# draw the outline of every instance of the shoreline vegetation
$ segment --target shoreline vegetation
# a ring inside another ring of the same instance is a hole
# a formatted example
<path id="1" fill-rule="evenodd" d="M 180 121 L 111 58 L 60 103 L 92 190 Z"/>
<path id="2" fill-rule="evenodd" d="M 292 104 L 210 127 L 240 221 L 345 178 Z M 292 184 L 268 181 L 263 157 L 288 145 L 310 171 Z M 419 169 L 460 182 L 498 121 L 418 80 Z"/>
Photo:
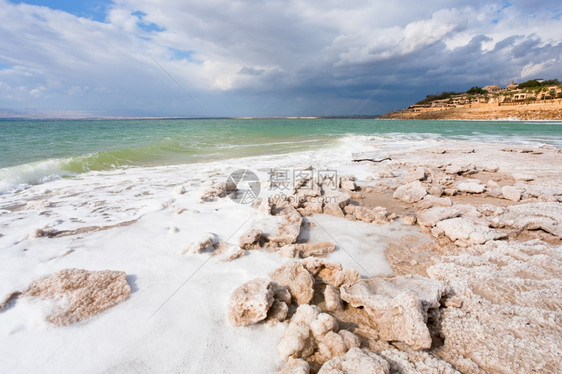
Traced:
<path id="1" fill-rule="evenodd" d="M 562 120 L 562 84 L 556 79 L 547 80 L 536 79 L 517 84 L 512 81 L 505 88 L 501 88 L 497 85 L 490 85 L 482 87 L 475 86 L 464 92 L 443 92 L 438 95 L 427 95 L 425 99 L 405 109 L 385 114 L 378 118 L 385 119 L 418 119 L 423 120 L 432 119 L 455 120 L 499 120 L 503 119 L 516 120 Z"/>

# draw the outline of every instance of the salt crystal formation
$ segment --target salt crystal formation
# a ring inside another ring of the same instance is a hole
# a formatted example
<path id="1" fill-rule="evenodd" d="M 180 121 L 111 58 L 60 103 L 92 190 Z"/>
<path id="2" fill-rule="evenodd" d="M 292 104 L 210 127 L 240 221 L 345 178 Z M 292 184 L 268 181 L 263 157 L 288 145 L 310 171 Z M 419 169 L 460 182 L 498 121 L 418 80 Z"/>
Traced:
<path id="1" fill-rule="evenodd" d="M 289 291 L 297 304 L 308 304 L 312 299 L 314 292 L 313 287 L 314 283 L 314 279 L 311 275 L 300 262 L 291 262 L 277 269 L 271 273 L 271 278 L 278 283 L 288 288 Z"/>
<path id="2" fill-rule="evenodd" d="M 390 366 L 386 360 L 374 353 L 357 348 L 351 348 L 345 355 L 336 357 L 324 364 L 318 373 L 319 374 L 338 374 L 342 373 L 351 374 L 361 374 L 365 373 L 380 374 L 390 374 L 389 370 Z"/>
<path id="3" fill-rule="evenodd" d="M 408 203 L 413 203 L 421 200 L 427 195 L 427 191 L 420 181 L 416 180 L 416 181 L 398 187 L 394 193 L 393 197 Z"/>
<path id="4" fill-rule="evenodd" d="M 559 373 L 562 356 L 560 349 L 562 345 L 562 279 L 562 254 L 559 247 L 551 247 L 539 241 L 531 241 L 524 243 L 491 242 L 471 253 L 447 257 L 445 262 L 429 267 L 428 272 L 431 277 L 449 282 L 456 295 L 446 303 L 447 307 L 442 310 L 440 333 L 445 343 L 435 352 L 462 372 L 523 373 L 539 372 L 544 373 Z"/>
<path id="5" fill-rule="evenodd" d="M 468 373 L 562 373 L 562 278 L 562 253 L 559 244 L 562 239 L 562 208 L 559 184 L 531 185 L 524 182 L 541 179 L 540 174 L 517 178 L 514 186 L 513 178 L 499 172 L 498 166 L 473 164 L 469 161 L 474 149 L 442 151 L 452 160 L 434 167 L 410 164 L 405 178 L 400 180 L 396 165 L 388 164 L 395 172 L 380 169 L 379 177 L 385 176 L 386 188 L 402 206 L 409 204 L 409 208 L 403 210 L 402 221 L 419 225 L 421 230 L 438 238 L 431 246 L 419 246 L 420 255 L 408 262 L 418 267 L 425 261 L 419 275 L 378 276 L 363 280 L 356 271 L 312 256 L 323 252 L 323 244 L 313 245 L 294 242 L 279 249 L 279 253 L 289 257 L 305 257 L 302 261 L 289 263 L 274 271 L 270 276 L 289 290 L 288 313 L 281 312 L 277 321 L 291 317 L 278 347 L 280 355 L 286 360 L 282 373 L 434 373 L 445 374 Z M 371 193 L 377 188 L 359 187 L 352 178 L 344 178 L 339 185 L 344 191 L 329 192 L 320 185 L 309 194 L 296 190 L 303 196 L 337 196 L 339 200 L 325 204 L 309 201 L 290 204 L 302 215 L 323 213 L 382 225 L 393 219 L 384 208 L 359 206 L 360 192 Z M 398 275 L 406 269 L 392 265 Z"/>
<path id="6" fill-rule="evenodd" d="M 228 314 L 230 323 L 235 326 L 246 326 L 254 324 L 264 320 L 268 317 L 268 311 L 277 320 L 284 320 L 287 314 L 288 308 L 287 304 L 290 304 L 290 295 L 286 289 L 272 281 L 264 278 L 258 278 L 245 283 L 236 289 L 231 295 L 228 306 Z"/>
<path id="7" fill-rule="evenodd" d="M 127 282 L 126 273 L 118 271 L 89 271 L 81 269 L 66 269 L 32 282 L 27 290 L 21 294 L 21 297 L 36 297 L 42 299 L 49 299 L 60 302 L 64 305 L 58 307 L 47 317 L 48 321 L 58 326 L 67 325 L 81 321 L 93 316 L 126 300 L 131 292 L 131 288 Z"/>
<path id="8" fill-rule="evenodd" d="M 444 284 L 435 280 L 419 276 L 399 276 L 392 278 L 374 278 L 367 280 L 361 280 L 341 287 L 341 298 L 354 307 L 363 307 L 371 317 L 374 324 L 378 326 L 380 338 L 389 341 L 403 341 L 415 349 L 426 349 L 430 347 L 432 342 L 429 330 L 426 324 L 427 320 L 427 313 L 429 309 L 439 307 L 441 298 L 446 289 Z"/>

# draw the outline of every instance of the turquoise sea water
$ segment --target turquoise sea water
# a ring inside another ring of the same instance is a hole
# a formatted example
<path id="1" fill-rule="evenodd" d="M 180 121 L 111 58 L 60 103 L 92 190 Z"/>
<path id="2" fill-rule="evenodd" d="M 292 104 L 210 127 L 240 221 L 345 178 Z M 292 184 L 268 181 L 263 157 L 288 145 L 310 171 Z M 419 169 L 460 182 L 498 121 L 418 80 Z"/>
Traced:
<path id="1" fill-rule="evenodd" d="M 104 170 L 128 166 L 151 166 L 210 161 L 238 157 L 283 153 L 331 146 L 343 137 L 356 135 L 373 136 L 378 140 L 409 139 L 413 140 L 434 139 L 449 139 L 483 141 L 519 144 L 523 143 L 550 144 L 562 149 L 562 122 L 478 121 L 431 121 L 356 119 L 232 119 L 209 120 L 170 119 L 166 120 L 0 120 L 0 192 L 5 191 L 15 183 L 40 183 L 42 179 L 76 174 L 92 170 Z"/>

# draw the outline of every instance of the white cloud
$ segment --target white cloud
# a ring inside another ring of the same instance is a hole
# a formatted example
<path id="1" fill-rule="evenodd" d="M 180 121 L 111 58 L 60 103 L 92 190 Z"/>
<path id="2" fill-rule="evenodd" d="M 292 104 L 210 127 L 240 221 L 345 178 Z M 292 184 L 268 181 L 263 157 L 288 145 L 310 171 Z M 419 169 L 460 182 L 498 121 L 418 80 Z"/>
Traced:
<path id="1" fill-rule="evenodd" d="M 264 115 L 299 114 L 305 104 L 316 110 L 339 110 L 341 114 L 353 112 L 355 103 L 362 102 L 374 92 L 385 92 L 384 96 L 376 96 L 364 110 L 372 112 L 389 110 L 382 101 L 404 106 L 416 95 L 424 95 L 428 90 L 459 89 L 463 85 L 498 83 L 534 75 L 559 74 L 562 35 L 559 7 L 548 2 L 513 1 L 509 7 L 500 1 L 456 1 L 432 0 L 424 2 L 392 1 L 335 1 L 275 0 L 266 2 L 218 0 L 209 1 L 171 0 L 164 3 L 154 0 L 116 0 L 108 12 L 104 23 L 41 7 L 0 1 L 0 65 L 10 67 L 0 70 L 0 93 L 6 106 L 99 111 L 115 114 L 204 115 L 182 92 L 158 64 L 193 94 L 208 101 L 211 112 L 216 115 Z"/>

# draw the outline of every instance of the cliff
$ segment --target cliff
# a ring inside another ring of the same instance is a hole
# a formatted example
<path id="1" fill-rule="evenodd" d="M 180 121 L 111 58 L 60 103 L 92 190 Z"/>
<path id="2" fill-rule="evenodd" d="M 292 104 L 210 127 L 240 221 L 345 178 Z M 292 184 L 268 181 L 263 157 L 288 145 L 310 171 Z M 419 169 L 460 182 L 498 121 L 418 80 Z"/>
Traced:
<path id="1" fill-rule="evenodd" d="M 555 99 L 532 103 L 523 103 L 519 104 L 513 103 L 501 103 L 481 104 L 481 103 L 458 106 L 443 107 L 423 106 L 414 105 L 406 109 L 385 114 L 379 117 L 386 119 L 440 119 L 444 120 L 448 119 L 459 120 L 494 120 L 507 119 L 530 120 L 562 120 L 562 99 Z"/>

